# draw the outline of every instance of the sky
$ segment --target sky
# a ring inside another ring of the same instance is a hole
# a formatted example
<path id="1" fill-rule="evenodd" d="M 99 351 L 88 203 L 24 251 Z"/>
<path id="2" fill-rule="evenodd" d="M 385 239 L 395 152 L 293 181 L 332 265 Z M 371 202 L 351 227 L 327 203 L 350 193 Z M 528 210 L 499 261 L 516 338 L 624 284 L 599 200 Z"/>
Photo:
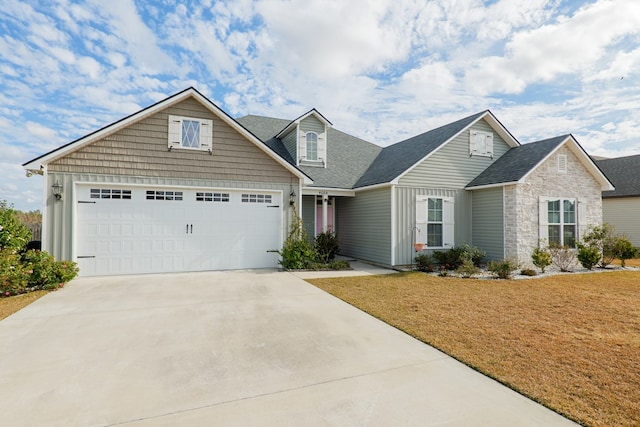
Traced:
<path id="1" fill-rule="evenodd" d="M 22 211 L 42 209 L 43 179 L 39 176 L 26 177 L 22 164 L 191 86 L 198 90 L 233 117 L 255 114 L 291 120 L 315 107 L 340 130 L 384 146 L 489 108 L 521 144 L 571 132 L 590 155 L 613 157 L 640 154 L 640 0 L 204 0 L 200 1 L 70 0 L 3 0 L 0 16 L 0 198 Z"/>

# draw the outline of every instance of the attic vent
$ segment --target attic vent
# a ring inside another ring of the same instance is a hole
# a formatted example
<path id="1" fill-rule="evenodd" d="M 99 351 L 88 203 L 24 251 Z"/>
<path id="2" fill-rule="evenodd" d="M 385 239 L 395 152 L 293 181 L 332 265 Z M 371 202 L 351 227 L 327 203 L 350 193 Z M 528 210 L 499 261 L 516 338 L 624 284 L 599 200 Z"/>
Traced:
<path id="1" fill-rule="evenodd" d="M 565 155 L 559 155 L 558 158 L 558 172 L 561 173 L 566 173 L 567 171 L 567 156 Z"/>

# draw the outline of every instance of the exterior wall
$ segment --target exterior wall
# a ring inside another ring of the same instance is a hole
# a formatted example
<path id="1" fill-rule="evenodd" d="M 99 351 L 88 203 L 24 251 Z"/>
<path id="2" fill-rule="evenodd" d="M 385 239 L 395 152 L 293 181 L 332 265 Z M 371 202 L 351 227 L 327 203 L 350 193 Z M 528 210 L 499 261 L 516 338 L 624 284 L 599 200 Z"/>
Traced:
<path id="1" fill-rule="evenodd" d="M 504 258 L 504 240 L 505 234 L 503 216 L 503 187 L 472 191 L 472 245 L 477 247 L 487 252 L 486 260 L 500 260 Z"/>
<path id="2" fill-rule="evenodd" d="M 49 172 L 86 173 L 148 177 L 162 177 L 180 179 L 190 179 L 284 183 L 298 180 L 276 161 L 225 123 L 194 99 L 190 98 L 116 132 L 104 138 L 67 155 L 63 158 L 50 163 L 48 167 Z M 168 133 L 168 118 L 170 114 L 213 120 L 213 155 L 203 151 L 180 149 L 175 149 L 169 152 L 167 147 Z"/>
<path id="3" fill-rule="evenodd" d="M 405 187 L 399 186 L 394 188 L 395 197 L 394 216 L 394 229 L 395 237 L 393 247 L 395 258 L 395 265 L 410 265 L 417 254 L 414 249 L 414 229 L 416 222 L 416 196 L 423 195 L 454 198 L 454 219 L 455 223 L 454 234 L 454 242 L 456 246 L 465 243 L 471 243 L 472 239 L 470 216 L 471 218 L 471 193 L 461 189 L 423 188 Z M 422 253 L 430 253 L 434 251 L 425 249 Z"/>
<path id="4" fill-rule="evenodd" d="M 314 241 L 315 237 L 315 219 L 316 197 L 315 195 L 306 195 L 302 197 L 302 218 L 304 225 L 304 229 L 306 234 L 309 241 Z"/>
<path id="5" fill-rule="evenodd" d="M 320 136 L 324 134 L 325 130 L 325 125 L 313 115 L 310 115 L 302 120 L 299 125 L 300 132 L 315 132 Z"/>
<path id="6" fill-rule="evenodd" d="M 385 265 L 391 265 L 391 187 L 386 187 L 379 189 L 357 192 L 355 198 L 348 197 L 340 198 L 339 206 L 336 208 L 337 234 L 342 254 L 348 256 Z"/>
<path id="7" fill-rule="evenodd" d="M 535 170 L 531 174 L 524 183 L 511 186 L 505 188 L 505 256 L 518 259 L 523 266 L 532 267 L 531 254 L 533 250 L 539 243 L 539 197 L 543 196 L 567 198 L 574 198 L 578 200 L 578 210 L 583 209 L 586 224 L 579 224 L 578 231 L 578 239 L 581 239 L 580 230 L 592 225 L 602 225 L 602 202 L 600 185 L 565 144 Z M 558 162 L 557 157 L 562 154 L 567 155 L 567 165 L 568 169 L 566 173 L 559 173 L 557 167 Z"/>
<path id="8" fill-rule="evenodd" d="M 446 146 L 442 147 L 431 156 L 400 179 L 398 185 L 413 187 L 428 186 L 432 188 L 463 188 L 496 160 L 509 150 L 509 147 L 499 135 L 494 132 L 494 158 L 483 156 L 469 156 L 469 145 L 470 131 L 474 130 L 479 131 L 491 132 L 492 128 L 483 120 L 481 120 L 449 142 Z"/>
<path id="9" fill-rule="evenodd" d="M 291 211 L 286 199 L 293 188 L 288 184 L 254 182 L 161 178 L 136 177 L 113 175 L 79 174 L 56 173 L 48 173 L 46 185 L 48 189 L 56 181 L 63 185 L 63 201 L 56 201 L 49 191 L 46 202 L 47 216 L 43 231 L 43 249 L 49 252 L 58 260 L 72 260 L 73 224 L 75 215 L 74 196 L 74 182 L 128 184 L 151 186 L 192 187 L 210 188 L 257 189 L 282 191 L 284 200 L 281 207 L 282 213 L 282 239 L 286 239 L 289 225 L 291 221 Z"/>
<path id="10" fill-rule="evenodd" d="M 640 210 L 640 197 L 626 197 L 622 198 L 603 198 L 603 222 L 613 225 L 617 234 L 622 234 L 626 235 L 634 246 L 640 247 L 640 222 L 639 218 Z"/>

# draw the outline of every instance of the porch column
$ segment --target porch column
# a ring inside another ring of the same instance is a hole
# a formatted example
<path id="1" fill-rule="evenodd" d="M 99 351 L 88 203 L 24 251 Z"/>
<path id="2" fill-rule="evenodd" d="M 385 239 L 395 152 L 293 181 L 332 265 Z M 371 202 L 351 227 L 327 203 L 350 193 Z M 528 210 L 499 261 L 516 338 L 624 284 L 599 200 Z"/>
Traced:
<path id="1" fill-rule="evenodd" d="M 327 232 L 328 218 L 328 195 L 323 193 L 322 198 L 322 231 L 323 233 Z"/>

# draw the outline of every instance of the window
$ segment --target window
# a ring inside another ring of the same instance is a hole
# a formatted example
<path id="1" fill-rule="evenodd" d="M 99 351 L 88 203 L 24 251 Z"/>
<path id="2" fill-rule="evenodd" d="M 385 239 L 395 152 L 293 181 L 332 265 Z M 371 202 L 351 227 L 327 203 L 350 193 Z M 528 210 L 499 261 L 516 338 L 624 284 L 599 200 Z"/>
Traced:
<path id="1" fill-rule="evenodd" d="M 318 137 L 316 133 L 312 132 L 306 132 L 306 159 L 312 161 L 318 161 Z"/>
<path id="2" fill-rule="evenodd" d="M 454 199 L 451 197 L 441 197 L 417 196 L 416 203 L 416 210 L 415 243 L 424 243 L 427 248 L 449 248 L 454 246 Z"/>
<path id="3" fill-rule="evenodd" d="M 272 203 L 272 195 L 268 194 L 242 194 L 242 195 L 241 199 L 242 203 L 268 203 L 268 204 Z"/>
<path id="4" fill-rule="evenodd" d="M 212 130 L 213 124 L 212 120 L 174 116 L 170 115 L 168 125 L 168 147 L 170 151 L 175 148 L 207 151 L 212 154 Z"/>
<path id="5" fill-rule="evenodd" d="M 554 243 L 564 246 L 575 247 L 578 239 L 578 225 L 584 225 L 585 220 L 579 218 L 583 213 L 575 199 L 545 198 L 541 198 L 540 207 L 540 236 L 541 242 Z"/>
<path id="6" fill-rule="evenodd" d="M 183 201 L 183 192 L 179 191 L 166 191 L 146 190 L 146 200 L 156 200 L 177 201 Z"/>
<path id="7" fill-rule="evenodd" d="M 203 192 L 196 192 L 196 201 L 213 202 L 229 202 L 229 193 L 223 193 Z"/>
<path id="8" fill-rule="evenodd" d="M 472 156 L 474 155 L 481 156 L 493 157 L 493 133 L 471 130 L 470 132 L 469 155 Z"/>
<path id="9" fill-rule="evenodd" d="M 131 190 L 113 189 L 108 189 L 102 188 L 104 189 L 90 189 L 90 198 L 95 199 L 131 199 Z"/>

